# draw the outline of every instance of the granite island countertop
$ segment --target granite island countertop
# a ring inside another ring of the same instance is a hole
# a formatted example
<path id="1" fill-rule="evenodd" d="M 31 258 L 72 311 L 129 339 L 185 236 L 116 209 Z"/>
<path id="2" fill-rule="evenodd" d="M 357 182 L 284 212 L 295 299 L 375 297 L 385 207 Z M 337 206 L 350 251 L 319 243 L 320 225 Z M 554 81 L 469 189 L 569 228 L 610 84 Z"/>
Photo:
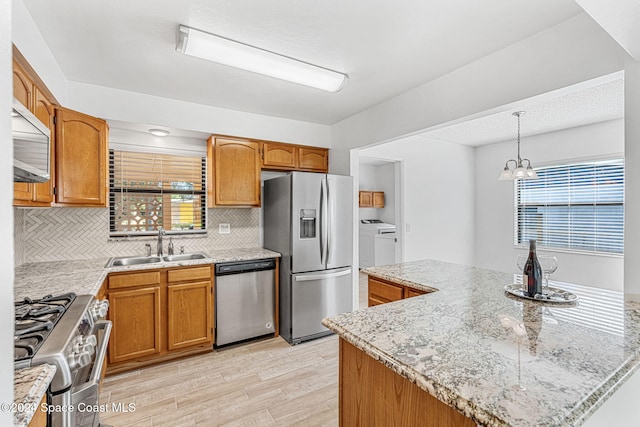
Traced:
<path id="1" fill-rule="evenodd" d="M 47 364 L 16 370 L 14 374 L 14 401 L 16 410 L 14 413 L 14 426 L 26 427 L 39 407 L 40 402 L 45 394 L 52 380 L 56 370 L 55 366 Z"/>
<path id="2" fill-rule="evenodd" d="M 482 425 L 491 426 L 554 426 L 581 425 L 640 365 L 640 304 L 625 301 L 623 293 L 564 283 L 555 284 L 578 295 L 578 302 L 564 305 L 518 299 L 505 293 L 503 287 L 514 282 L 514 275 L 484 269 L 428 260 L 364 269 L 366 274 L 424 290 L 438 290 L 432 293 L 323 319 L 323 324 L 347 341 L 445 403 Z"/>
<path id="3" fill-rule="evenodd" d="M 220 263 L 224 262 L 239 261 L 281 257 L 279 253 L 264 248 L 254 247 L 246 248 L 204 251 L 208 258 L 187 261 L 167 262 L 104 268 L 110 257 L 82 260 L 43 262 L 23 264 L 15 269 L 14 296 L 15 301 L 21 300 L 26 297 L 37 298 L 50 294 L 58 294 L 70 292 L 74 292 L 79 295 L 84 294 L 96 295 L 107 275 L 112 272 L 128 271 Z"/>

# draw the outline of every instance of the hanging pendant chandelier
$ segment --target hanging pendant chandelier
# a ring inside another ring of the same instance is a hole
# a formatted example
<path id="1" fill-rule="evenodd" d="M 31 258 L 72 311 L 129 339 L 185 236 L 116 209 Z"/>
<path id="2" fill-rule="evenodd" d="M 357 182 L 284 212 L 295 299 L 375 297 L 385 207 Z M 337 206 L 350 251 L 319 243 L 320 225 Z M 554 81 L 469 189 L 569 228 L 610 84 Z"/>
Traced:
<path id="1" fill-rule="evenodd" d="M 511 159 L 507 161 L 503 170 L 499 176 L 498 180 L 534 179 L 539 178 L 531 166 L 529 159 L 522 159 L 520 156 L 520 118 L 525 112 L 521 111 L 518 111 L 511 114 L 517 117 L 518 128 L 517 129 L 517 160 Z M 511 170 L 511 163 L 513 163 L 514 168 Z M 526 162 L 526 166 L 525 168 L 524 162 Z"/>

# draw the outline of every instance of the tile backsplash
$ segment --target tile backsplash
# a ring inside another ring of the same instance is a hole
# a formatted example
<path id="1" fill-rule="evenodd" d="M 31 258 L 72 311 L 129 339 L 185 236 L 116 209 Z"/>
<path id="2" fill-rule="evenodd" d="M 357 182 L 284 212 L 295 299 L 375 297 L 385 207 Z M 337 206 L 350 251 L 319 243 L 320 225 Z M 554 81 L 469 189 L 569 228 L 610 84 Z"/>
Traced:
<path id="1" fill-rule="evenodd" d="M 23 209 L 14 208 L 14 229 L 15 266 L 23 263 L 133 255 L 145 253 L 145 243 L 151 242 L 155 252 L 155 238 L 120 240 L 110 239 L 108 230 L 109 210 L 104 208 L 69 208 Z M 185 246 L 185 252 L 204 251 L 211 249 L 227 249 L 260 246 L 260 209 L 217 209 L 208 209 L 208 236 L 174 236 L 173 240 L 177 253 L 179 246 Z M 230 234 L 218 234 L 218 226 L 221 222 L 230 224 Z M 165 251 L 169 240 L 165 237 Z"/>

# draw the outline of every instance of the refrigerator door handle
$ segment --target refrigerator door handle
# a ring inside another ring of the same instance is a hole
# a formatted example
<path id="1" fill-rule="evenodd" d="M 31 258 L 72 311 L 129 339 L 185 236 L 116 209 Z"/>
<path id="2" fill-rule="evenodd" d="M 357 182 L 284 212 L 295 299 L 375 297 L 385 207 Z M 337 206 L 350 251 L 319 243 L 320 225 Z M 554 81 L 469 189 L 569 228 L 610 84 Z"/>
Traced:
<path id="1" fill-rule="evenodd" d="M 329 278 L 333 278 L 345 276 L 351 274 L 352 270 L 348 269 L 343 271 L 333 273 L 314 275 L 308 275 L 300 276 L 294 275 L 296 282 L 308 281 L 325 279 Z"/>
<path id="2" fill-rule="evenodd" d="M 321 260 L 321 264 L 326 267 L 328 261 L 327 257 L 328 251 L 328 244 L 327 240 L 328 232 L 328 192 L 327 181 L 325 177 L 321 182 L 321 202 L 320 213 L 321 217 L 320 226 L 320 239 Z"/>
<path id="3" fill-rule="evenodd" d="M 335 214 L 332 210 L 333 205 L 332 196 L 331 186 L 329 178 L 326 178 L 327 194 L 326 201 L 327 205 L 326 210 L 328 211 L 327 220 L 326 260 L 326 264 L 330 264 L 331 251 L 332 239 L 332 218 Z"/>

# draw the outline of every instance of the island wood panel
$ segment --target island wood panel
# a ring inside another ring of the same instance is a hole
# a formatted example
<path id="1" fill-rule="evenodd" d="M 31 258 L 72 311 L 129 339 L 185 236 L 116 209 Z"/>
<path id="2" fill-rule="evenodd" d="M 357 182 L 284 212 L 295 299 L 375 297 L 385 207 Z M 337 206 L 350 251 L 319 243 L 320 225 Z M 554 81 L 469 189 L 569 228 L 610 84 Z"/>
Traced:
<path id="1" fill-rule="evenodd" d="M 108 295 L 110 303 L 109 318 L 117 327 L 112 328 L 109 345 L 109 362 L 112 363 L 160 353 L 161 349 L 161 314 L 160 285 L 132 290 L 120 291 L 110 291 Z"/>
<path id="2" fill-rule="evenodd" d="M 167 290 L 168 318 L 168 351 L 200 344 L 212 343 L 213 337 L 213 319 L 212 284 L 210 277 L 208 281 L 204 281 L 180 284 L 169 284 Z"/>
<path id="3" fill-rule="evenodd" d="M 419 290 L 412 288 L 408 288 L 408 286 L 405 290 L 405 298 L 409 298 L 426 294 L 427 292 L 420 290 Z"/>
<path id="4" fill-rule="evenodd" d="M 56 107 L 56 175 L 57 187 L 56 202 L 61 205 L 80 206 L 98 206 L 105 207 L 107 202 L 107 195 L 108 127 L 106 121 L 64 108 Z"/>
<path id="5" fill-rule="evenodd" d="M 42 409 L 44 404 L 45 406 L 47 402 L 46 399 L 47 395 L 45 394 L 40 401 L 30 421 L 29 422 L 28 427 L 47 427 L 47 411 Z"/>
<path id="6" fill-rule="evenodd" d="M 379 427 L 399 426 L 448 427 L 476 427 L 475 422 L 429 394 L 410 381 L 396 373 L 341 338 L 339 342 L 339 423 L 340 427 L 363 426 Z"/>

